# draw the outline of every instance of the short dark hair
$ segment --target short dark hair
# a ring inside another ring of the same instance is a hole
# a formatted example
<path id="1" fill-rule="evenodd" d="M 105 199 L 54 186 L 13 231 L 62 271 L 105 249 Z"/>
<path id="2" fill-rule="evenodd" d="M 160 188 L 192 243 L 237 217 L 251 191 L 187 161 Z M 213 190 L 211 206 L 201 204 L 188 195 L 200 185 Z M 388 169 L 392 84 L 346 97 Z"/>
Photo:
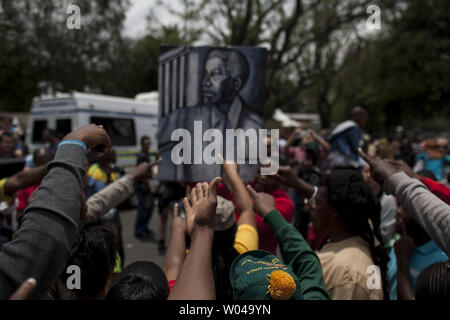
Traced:
<path id="1" fill-rule="evenodd" d="M 216 296 L 216 300 L 232 300 L 233 298 L 232 288 L 229 275 L 231 266 L 234 260 L 239 254 L 234 248 L 234 241 L 237 230 L 237 225 L 235 222 L 233 226 L 223 231 L 214 231 L 214 238 L 212 246 L 212 268 L 215 286 Z"/>
<path id="2" fill-rule="evenodd" d="M 163 301 L 168 299 L 169 292 L 160 286 L 157 285 L 149 279 L 144 278 L 140 276 L 131 274 L 126 276 L 119 281 L 111 287 L 106 296 L 104 300 L 146 300 Z"/>
<path id="3" fill-rule="evenodd" d="M 81 274 L 81 289 L 73 289 L 79 296 L 92 297 L 98 294 L 105 288 L 108 276 L 112 274 L 116 263 L 116 258 L 119 251 L 119 241 L 117 231 L 113 225 L 100 220 L 95 222 L 85 224 L 78 233 L 72 248 L 71 256 L 67 262 L 67 266 L 76 265 L 80 268 Z M 61 277 L 65 284 L 70 275 L 63 271 Z"/>
<path id="4" fill-rule="evenodd" d="M 47 163 L 53 159 L 53 156 L 50 150 L 47 148 L 39 147 L 41 148 L 37 148 L 33 153 L 33 161 L 34 165 L 39 166 Z"/>
<path id="5" fill-rule="evenodd" d="M 144 140 L 148 139 L 149 141 L 150 139 L 150 137 L 146 135 L 145 135 L 141 137 L 140 141 L 141 145 L 143 144 Z"/>
<path id="6" fill-rule="evenodd" d="M 237 50 L 233 49 L 214 49 L 208 53 L 207 59 L 216 57 L 220 59 L 226 63 L 226 69 L 230 74 L 232 78 L 240 77 L 242 80 L 242 87 L 247 82 L 250 72 L 250 68 L 247 59 L 244 54 Z"/>

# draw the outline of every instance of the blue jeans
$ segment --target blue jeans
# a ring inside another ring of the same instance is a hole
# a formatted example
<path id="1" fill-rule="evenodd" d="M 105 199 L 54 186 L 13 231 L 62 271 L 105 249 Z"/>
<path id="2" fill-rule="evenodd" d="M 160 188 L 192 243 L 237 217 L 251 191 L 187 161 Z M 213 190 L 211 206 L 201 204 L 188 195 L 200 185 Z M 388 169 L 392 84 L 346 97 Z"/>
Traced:
<path id="1" fill-rule="evenodd" d="M 136 220 L 135 231 L 135 236 L 139 237 L 144 235 L 148 230 L 147 225 L 151 218 L 154 206 L 154 199 L 153 195 L 149 194 L 142 194 L 138 192 L 137 194 L 138 198 L 138 212 Z M 147 199 L 147 203 L 147 206 L 145 202 L 146 197 L 151 199 Z M 151 202 L 149 207 L 148 203 Z"/>

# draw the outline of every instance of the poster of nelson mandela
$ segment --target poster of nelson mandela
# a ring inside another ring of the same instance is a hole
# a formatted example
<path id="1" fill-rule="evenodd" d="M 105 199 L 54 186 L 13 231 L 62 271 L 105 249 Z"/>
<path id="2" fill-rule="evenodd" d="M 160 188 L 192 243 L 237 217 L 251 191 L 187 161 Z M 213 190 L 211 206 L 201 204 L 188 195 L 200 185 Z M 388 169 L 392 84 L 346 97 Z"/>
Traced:
<path id="1" fill-rule="evenodd" d="M 158 79 L 159 87 L 159 124 L 158 137 L 159 151 L 164 160 L 159 169 L 158 179 L 168 181 L 181 181 L 190 182 L 210 180 L 214 177 L 222 175 L 222 168 L 220 164 L 210 164 L 193 160 L 189 163 L 176 164 L 170 161 L 173 149 L 180 141 L 174 141 L 172 134 L 176 130 L 182 128 L 191 133 L 192 159 L 210 143 L 202 139 L 203 133 L 209 129 L 217 129 L 221 131 L 225 140 L 225 129 L 254 129 L 258 131 L 263 125 L 265 71 L 266 67 L 267 52 L 265 48 L 243 47 L 179 46 L 175 47 L 163 46 L 160 51 Z M 247 162 L 239 166 L 239 172 L 244 181 L 252 180 L 256 172 L 257 165 Z M 223 140 L 223 153 L 227 154 L 227 143 Z M 201 121 L 201 135 L 198 128 L 199 121 Z M 233 148 L 237 147 L 234 141 Z"/>

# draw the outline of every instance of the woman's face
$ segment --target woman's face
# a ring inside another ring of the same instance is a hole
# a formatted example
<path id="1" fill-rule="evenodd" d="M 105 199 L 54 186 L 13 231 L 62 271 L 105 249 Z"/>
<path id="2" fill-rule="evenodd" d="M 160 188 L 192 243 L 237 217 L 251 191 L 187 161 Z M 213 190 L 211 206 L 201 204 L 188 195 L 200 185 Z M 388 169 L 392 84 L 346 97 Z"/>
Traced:
<path id="1" fill-rule="evenodd" d="M 326 236 L 329 235 L 329 231 L 331 227 L 331 220 L 332 214 L 336 211 L 328 202 L 328 196 L 326 187 L 319 187 L 317 194 L 315 198 L 315 202 L 313 206 L 313 223 L 314 231 L 321 234 Z"/>

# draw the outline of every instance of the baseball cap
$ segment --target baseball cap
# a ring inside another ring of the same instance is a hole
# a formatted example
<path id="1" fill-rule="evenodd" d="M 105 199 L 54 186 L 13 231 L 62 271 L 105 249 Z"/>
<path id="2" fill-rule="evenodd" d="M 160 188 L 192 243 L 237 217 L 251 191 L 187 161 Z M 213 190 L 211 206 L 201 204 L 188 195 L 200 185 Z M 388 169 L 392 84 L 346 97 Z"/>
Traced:
<path id="1" fill-rule="evenodd" d="M 240 255 L 234 261 L 231 266 L 230 273 L 230 280 L 233 291 L 233 298 L 237 300 L 303 300 L 298 279 L 289 265 L 283 264 L 279 258 L 263 250 L 253 250 Z"/>

